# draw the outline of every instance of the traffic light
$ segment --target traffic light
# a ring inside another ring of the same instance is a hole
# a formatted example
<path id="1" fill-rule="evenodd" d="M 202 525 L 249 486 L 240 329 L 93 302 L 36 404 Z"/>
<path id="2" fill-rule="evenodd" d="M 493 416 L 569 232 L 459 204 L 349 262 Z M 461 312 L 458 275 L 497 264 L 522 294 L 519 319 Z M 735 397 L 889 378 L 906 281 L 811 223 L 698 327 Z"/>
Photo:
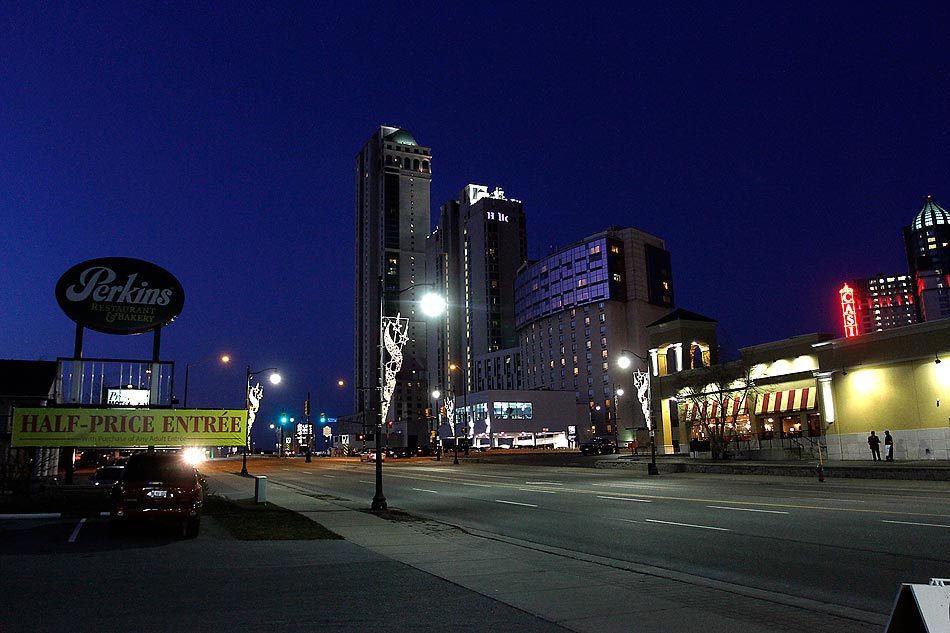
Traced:
<path id="1" fill-rule="evenodd" d="M 366 436 L 362 433 L 357 435 L 357 439 L 360 441 L 364 441 Z"/>
<path id="2" fill-rule="evenodd" d="M 280 419 L 280 423 L 283 425 L 287 423 L 288 421 L 288 417 L 286 413 L 287 412 L 282 412 Z"/>
<path id="3" fill-rule="evenodd" d="M 321 412 L 320 417 L 320 424 L 326 424 L 326 416 L 325 412 Z"/>
<path id="4" fill-rule="evenodd" d="M 309 398 L 304 401 L 303 412 L 304 410 L 304 416 L 309 416 L 310 414 L 310 402 Z"/>

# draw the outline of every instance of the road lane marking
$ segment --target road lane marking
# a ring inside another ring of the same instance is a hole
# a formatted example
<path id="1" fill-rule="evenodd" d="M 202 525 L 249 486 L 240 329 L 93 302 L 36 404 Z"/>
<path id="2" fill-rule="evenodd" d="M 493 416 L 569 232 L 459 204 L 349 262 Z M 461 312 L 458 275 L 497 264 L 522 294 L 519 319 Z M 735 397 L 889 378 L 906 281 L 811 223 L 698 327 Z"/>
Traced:
<path id="1" fill-rule="evenodd" d="M 68 540 L 69 543 L 74 543 L 76 540 L 81 529 L 86 521 L 86 518 L 82 518 L 76 526 Z"/>
<path id="2" fill-rule="evenodd" d="M 314 474 L 310 471 L 301 471 L 305 474 Z"/>
<path id="3" fill-rule="evenodd" d="M 652 503 L 652 501 L 650 500 L 634 498 L 605 496 L 597 495 L 597 498 L 601 499 L 612 500 L 630 501 L 644 503 Z"/>
<path id="4" fill-rule="evenodd" d="M 559 482 L 541 481 L 526 481 L 525 484 L 528 485 L 546 485 L 561 486 L 565 484 Z"/>
<path id="5" fill-rule="evenodd" d="M 360 480 L 357 482 L 361 483 L 366 484 L 375 484 L 375 481 L 371 481 Z"/>
<path id="6" fill-rule="evenodd" d="M 534 504 L 522 503 L 518 502 L 495 499 L 495 501 L 499 503 L 528 507 L 537 508 L 538 506 Z"/>
<path id="7" fill-rule="evenodd" d="M 434 494 L 438 494 L 438 491 L 427 489 L 415 488 L 411 488 L 412 490 L 417 491 L 430 493 Z"/>
<path id="8" fill-rule="evenodd" d="M 336 476 L 332 475 L 330 475 L 324 474 L 323 477 L 330 478 L 336 478 Z"/>
<path id="9" fill-rule="evenodd" d="M 790 513 L 786 511 L 769 510 L 765 510 L 749 508 L 740 508 L 736 507 L 720 506 L 711 505 L 707 508 L 721 509 L 725 510 L 750 512 L 765 513 L 784 514 L 786 515 Z"/>
<path id="10" fill-rule="evenodd" d="M 701 529 L 706 529 L 720 531 L 732 531 L 725 528 L 711 526 L 707 526 L 666 521 L 649 519 L 645 519 L 646 522 L 661 524 L 689 527 Z"/>
<path id="11" fill-rule="evenodd" d="M 534 488 L 519 488 L 516 490 L 522 491 L 538 493 L 551 494 L 557 494 L 557 491 L 553 491 L 545 490 Z"/>
<path id="12" fill-rule="evenodd" d="M 462 485 L 468 486 L 483 487 L 494 487 L 494 486 L 487 484 L 483 484 L 467 482 L 462 482 Z"/>
<path id="13" fill-rule="evenodd" d="M 931 527 L 950 528 L 950 525 L 913 522 L 894 521 L 888 520 L 882 520 L 883 523 L 898 524 L 905 525 L 920 526 Z"/>

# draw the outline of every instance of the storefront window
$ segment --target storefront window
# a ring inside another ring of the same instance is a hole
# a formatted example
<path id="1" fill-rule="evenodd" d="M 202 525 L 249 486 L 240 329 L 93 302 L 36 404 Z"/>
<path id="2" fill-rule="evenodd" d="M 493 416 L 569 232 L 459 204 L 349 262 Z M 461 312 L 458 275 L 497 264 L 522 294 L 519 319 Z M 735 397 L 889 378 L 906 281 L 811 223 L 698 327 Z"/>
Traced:
<path id="1" fill-rule="evenodd" d="M 493 414 L 495 418 L 499 420 L 516 419 L 533 419 L 533 405 L 529 402 L 493 402 Z"/>

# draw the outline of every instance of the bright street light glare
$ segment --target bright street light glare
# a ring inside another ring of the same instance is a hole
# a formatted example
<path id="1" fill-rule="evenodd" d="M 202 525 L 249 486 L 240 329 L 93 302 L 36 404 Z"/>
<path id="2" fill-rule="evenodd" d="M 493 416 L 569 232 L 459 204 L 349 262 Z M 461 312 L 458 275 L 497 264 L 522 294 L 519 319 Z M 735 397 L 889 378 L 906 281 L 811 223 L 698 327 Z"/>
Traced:
<path id="1" fill-rule="evenodd" d="M 441 315 L 444 312 L 446 304 L 445 300 L 440 294 L 429 292 L 423 296 L 420 303 L 422 311 L 426 316 L 433 317 Z"/>
<path id="2" fill-rule="evenodd" d="M 196 465 L 204 461 L 205 455 L 202 449 L 195 447 L 191 447 L 184 450 L 183 457 L 186 462 L 192 465 Z"/>
<path id="3" fill-rule="evenodd" d="M 437 389 L 432 392 L 432 398 L 436 400 L 438 400 L 441 396 L 441 392 Z"/>
<path id="4" fill-rule="evenodd" d="M 230 356 L 226 355 L 224 355 L 220 358 L 221 362 L 226 363 L 230 362 Z"/>
<path id="5" fill-rule="evenodd" d="M 617 361 L 618 366 L 622 369 L 628 369 L 631 365 L 631 359 L 627 356 L 620 356 Z"/>
<path id="6" fill-rule="evenodd" d="M 270 382 L 275 385 L 280 383 L 282 378 L 280 374 L 275 372 L 269 376 L 269 378 Z"/>

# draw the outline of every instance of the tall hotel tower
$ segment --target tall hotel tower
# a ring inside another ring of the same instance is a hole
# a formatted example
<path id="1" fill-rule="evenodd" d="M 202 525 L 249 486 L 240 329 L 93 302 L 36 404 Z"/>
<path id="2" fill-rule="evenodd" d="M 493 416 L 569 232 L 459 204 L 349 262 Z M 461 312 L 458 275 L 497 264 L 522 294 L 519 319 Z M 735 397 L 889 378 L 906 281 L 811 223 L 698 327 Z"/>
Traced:
<path id="1" fill-rule="evenodd" d="M 494 389 L 520 389 L 520 352 L 514 314 L 514 281 L 518 270 L 527 261 L 527 234 L 522 202 L 506 198 L 502 189 L 470 184 L 460 192 L 458 200 L 451 200 L 442 205 L 438 230 L 430 236 L 427 251 L 429 280 L 440 288 L 447 300 L 448 308 L 441 329 L 430 328 L 429 345 L 437 352 L 430 356 L 429 374 L 434 387 L 459 394 Z M 450 375 L 447 368 L 454 363 L 463 369 L 462 375 Z"/>
<path id="2" fill-rule="evenodd" d="M 426 375 L 426 323 L 421 313 L 417 313 L 418 301 L 427 288 L 414 286 L 424 282 L 426 238 L 430 231 L 430 201 L 431 157 L 430 148 L 420 146 L 407 130 L 382 125 L 370 138 L 356 157 L 356 246 L 355 365 L 356 381 L 355 407 L 367 429 L 376 424 L 379 413 L 380 385 L 380 315 L 409 317 L 409 340 L 403 350 L 404 359 L 387 417 L 390 446 L 411 446 L 422 440 L 426 433 L 427 382 Z"/>

